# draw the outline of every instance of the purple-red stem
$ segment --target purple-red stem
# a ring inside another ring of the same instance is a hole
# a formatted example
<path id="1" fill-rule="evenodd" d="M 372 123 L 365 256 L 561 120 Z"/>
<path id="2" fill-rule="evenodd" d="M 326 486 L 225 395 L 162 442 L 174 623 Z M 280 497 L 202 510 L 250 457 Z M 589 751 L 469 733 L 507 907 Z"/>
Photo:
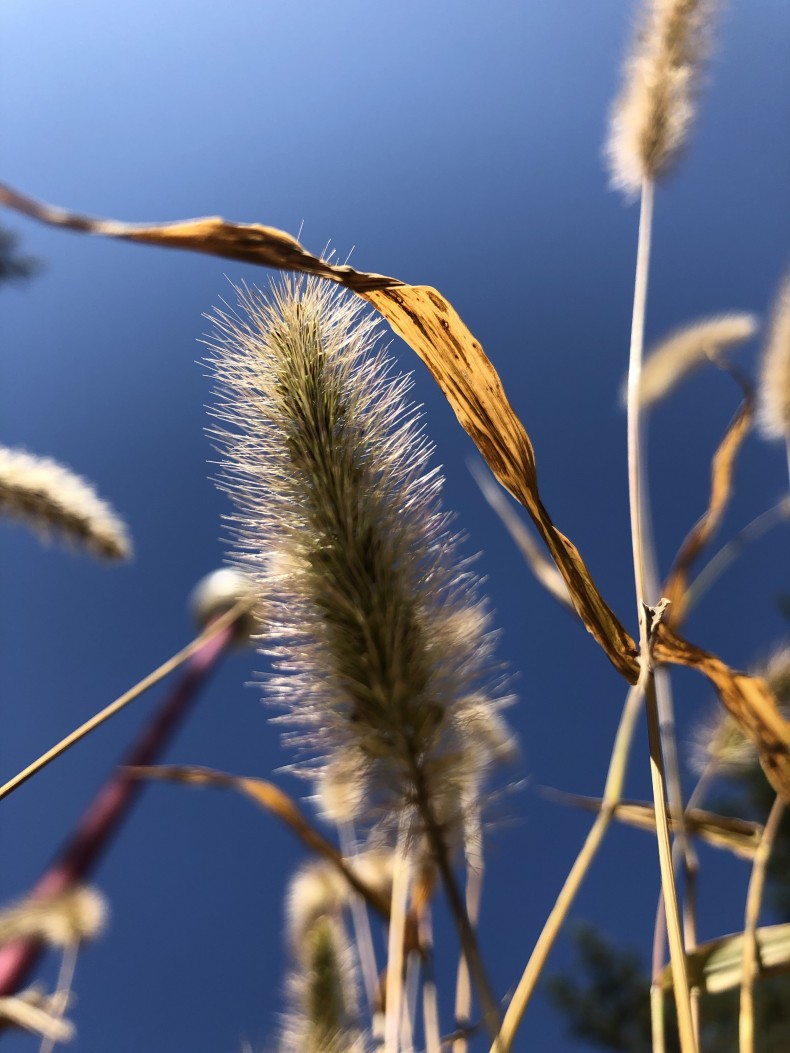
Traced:
<path id="1" fill-rule="evenodd" d="M 142 788 L 143 782 L 126 774 L 125 767 L 149 765 L 158 758 L 185 717 L 200 688 L 232 641 L 236 626 L 231 625 L 211 638 L 187 660 L 182 678 L 150 723 L 90 804 L 73 832 L 51 864 L 28 894 L 36 899 L 55 896 L 85 881 L 118 830 Z M 22 988 L 44 949 L 44 945 L 38 940 L 20 940 L 0 947 L 0 996 L 11 996 Z"/>

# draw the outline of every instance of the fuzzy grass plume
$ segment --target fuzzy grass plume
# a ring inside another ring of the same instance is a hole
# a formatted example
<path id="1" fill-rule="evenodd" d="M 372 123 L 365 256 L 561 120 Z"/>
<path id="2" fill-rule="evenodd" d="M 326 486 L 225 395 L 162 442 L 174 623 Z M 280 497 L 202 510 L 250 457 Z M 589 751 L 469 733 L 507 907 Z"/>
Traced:
<path id="1" fill-rule="evenodd" d="M 626 63 L 623 89 L 613 109 L 609 138 L 606 149 L 613 185 L 631 194 L 638 192 L 644 179 L 656 180 L 667 172 L 685 143 L 693 122 L 699 69 L 706 50 L 706 39 L 714 0 L 648 0 L 644 8 L 635 45 Z"/>
<path id="2" fill-rule="evenodd" d="M 769 438 L 785 438 L 790 444 L 790 271 L 785 276 L 775 301 L 768 336 L 763 354 L 760 375 L 760 423 L 763 434 Z"/>
<path id="3" fill-rule="evenodd" d="M 125 525 L 105 501 L 99 498 L 90 484 L 67 468 L 51 459 L 39 457 L 20 450 L 0 448 L 0 514 L 15 518 L 28 524 L 46 537 L 56 533 L 80 545 L 93 554 L 108 559 L 124 559 L 130 556 L 131 546 Z"/>
<path id="4" fill-rule="evenodd" d="M 751 314 L 729 314 L 702 320 L 678 329 L 651 349 L 643 364 L 640 381 L 639 397 L 643 407 L 650 407 L 665 397 L 687 376 L 708 361 L 717 361 L 730 348 L 751 338 L 757 332 L 757 320 Z"/>
<path id="5" fill-rule="evenodd" d="M 239 510 L 235 520 L 240 559 L 267 599 L 267 635 L 276 670 L 269 694 L 283 707 L 295 741 L 320 787 L 327 774 L 346 818 L 408 820 L 458 831 L 467 810 L 474 807 L 484 774 L 502 749 L 498 738 L 480 734 L 482 709 L 498 724 L 500 703 L 492 698 L 489 678 L 492 656 L 489 617 L 470 572 L 460 561 L 440 503 L 441 476 L 427 465 L 431 449 L 405 399 L 411 381 L 390 376 L 385 355 L 375 349 L 376 327 L 352 296 L 312 279 L 281 284 L 267 303 L 257 291 L 239 290 L 241 313 L 219 312 L 212 347 L 219 399 L 215 414 L 226 426 L 213 433 L 225 455 L 222 483 Z M 339 772 L 349 783 L 348 792 L 336 784 Z"/>

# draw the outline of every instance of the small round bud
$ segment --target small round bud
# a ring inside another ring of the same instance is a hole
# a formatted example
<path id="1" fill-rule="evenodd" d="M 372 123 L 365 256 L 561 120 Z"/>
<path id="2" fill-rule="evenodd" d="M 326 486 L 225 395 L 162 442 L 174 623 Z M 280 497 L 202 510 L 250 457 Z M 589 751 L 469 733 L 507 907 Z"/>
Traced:
<path id="1" fill-rule="evenodd" d="M 251 579 L 237 569 L 225 567 L 206 575 L 197 585 L 191 594 L 189 604 L 192 615 L 200 629 L 204 629 L 214 620 L 231 609 L 241 600 L 249 600 L 251 604 L 250 609 L 240 616 L 236 624 L 234 637 L 241 644 L 247 643 L 260 629 L 253 607 L 255 592 L 255 586 Z"/>

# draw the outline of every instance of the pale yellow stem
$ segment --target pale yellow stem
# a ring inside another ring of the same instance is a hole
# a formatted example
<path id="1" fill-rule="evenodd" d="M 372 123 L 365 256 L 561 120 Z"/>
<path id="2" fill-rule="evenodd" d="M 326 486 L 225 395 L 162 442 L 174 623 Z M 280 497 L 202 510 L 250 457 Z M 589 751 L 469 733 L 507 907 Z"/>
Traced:
<path id="1" fill-rule="evenodd" d="M 775 841 L 785 810 L 784 800 L 777 794 L 765 825 L 760 843 L 755 854 L 747 895 L 744 927 L 742 976 L 740 994 L 739 1033 L 739 1053 L 754 1053 L 754 1002 L 753 989 L 759 966 L 756 934 L 768 865 Z"/>
<path id="2" fill-rule="evenodd" d="M 614 816 L 616 807 L 621 797 L 633 735 L 641 707 L 642 695 L 640 687 L 634 686 L 629 690 L 622 713 L 612 752 L 600 811 L 571 869 L 548 917 L 505 1014 L 499 1034 L 499 1046 L 495 1043 L 491 1048 L 491 1053 L 496 1053 L 497 1049 L 505 1053 L 509 1050 L 554 943 L 582 883 Z"/>
<path id="3" fill-rule="evenodd" d="M 91 732 L 172 672 L 199 650 L 206 642 L 226 629 L 243 613 L 249 609 L 250 601 L 245 599 L 211 623 L 200 635 L 128 691 L 80 726 L 3 785 L 0 789 L 0 801 Z"/>

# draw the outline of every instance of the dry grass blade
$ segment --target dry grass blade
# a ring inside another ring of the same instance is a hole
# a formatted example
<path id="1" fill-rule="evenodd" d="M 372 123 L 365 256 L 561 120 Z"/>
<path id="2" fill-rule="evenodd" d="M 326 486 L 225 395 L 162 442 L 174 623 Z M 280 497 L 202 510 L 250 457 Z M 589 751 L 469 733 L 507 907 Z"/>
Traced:
<path id="1" fill-rule="evenodd" d="M 126 769 L 130 774 L 141 778 L 166 780 L 194 786 L 230 789 L 243 794 L 285 823 L 308 848 L 336 867 L 354 889 L 385 919 L 389 917 L 389 900 L 377 890 L 367 885 L 346 862 L 336 848 L 318 831 L 314 828 L 292 799 L 274 784 L 261 779 L 240 777 L 206 768 L 190 766 L 152 766 Z"/>
<path id="2" fill-rule="evenodd" d="M 270 227 L 226 223 L 218 217 L 158 225 L 134 225 L 79 215 L 38 202 L 6 186 L 0 185 L 0 203 L 45 223 L 91 234 L 222 256 L 274 268 L 300 271 L 337 281 L 368 300 L 429 367 L 462 424 L 499 480 L 529 511 L 571 593 L 576 611 L 617 669 L 633 683 L 637 676 L 634 642 L 601 597 L 576 547 L 555 527 L 539 497 L 533 448 L 526 432 L 509 403 L 496 370 L 452 306 L 434 288 L 407 285 L 393 278 L 332 265 L 309 253 L 292 236 Z"/>
<path id="3" fill-rule="evenodd" d="M 75 1032 L 72 1024 L 53 1015 L 52 1006 L 53 998 L 42 994 L 38 989 L 34 988 L 17 996 L 0 998 L 0 1027 L 16 1026 L 39 1035 L 43 1038 L 58 1042 L 67 1042 L 73 1039 Z"/>
<path id="4" fill-rule="evenodd" d="M 565 608 L 575 613 L 568 589 L 562 576 L 552 562 L 546 558 L 543 550 L 515 511 L 500 487 L 477 461 L 469 461 L 468 466 L 486 501 L 495 512 L 522 554 L 537 581 Z"/>
<path id="5" fill-rule="evenodd" d="M 761 765 L 771 785 L 786 800 L 790 800 L 790 724 L 782 717 L 774 694 L 765 680 L 758 676 L 752 676 L 733 670 L 715 656 L 687 642 L 663 623 L 659 628 L 653 652 L 657 661 L 674 663 L 697 669 L 711 681 L 728 711 L 759 751 Z"/>
<path id="6" fill-rule="evenodd" d="M 245 598 L 213 622 L 185 647 L 126 692 L 77 728 L 11 779 L 0 787 L 0 801 L 7 796 L 83 738 L 167 676 L 205 646 L 225 633 L 242 616 L 250 610 L 250 598 Z"/>
<path id="7" fill-rule="evenodd" d="M 757 823 L 732 817 L 722 816 L 700 809 L 690 809 L 685 816 L 686 829 L 713 846 L 731 851 L 738 856 L 749 860 L 753 859 L 761 840 L 763 827 Z M 608 805 L 616 819 L 633 827 L 651 832 L 655 830 L 655 815 L 653 805 L 647 802 L 623 801 L 613 806 Z M 600 812 L 605 804 L 604 799 L 574 795 L 552 790 L 550 795 L 565 803 L 590 811 Z M 670 818 L 670 830 L 677 831 L 679 824 Z"/>
<path id="8" fill-rule="evenodd" d="M 44 223 L 89 234 L 218 256 L 273 268 L 314 274 L 340 283 L 357 292 L 401 284 L 398 280 L 382 275 L 359 272 L 349 266 L 333 265 L 311 254 L 292 236 L 278 229 L 257 224 L 237 224 L 226 222 L 220 217 L 205 217 L 179 222 L 152 225 L 127 223 L 82 215 L 39 202 L 0 183 L 0 203 Z"/>
<path id="9" fill-rule="evenodd" d="M 539 496 L 534 452 L 530 439 L 507 398 L 498 374 L 480 346 L 450 303 L 432 287 L 407 285 L 366 293 L 364 298 L 373 304 L 399 336 L 420 356 L 445 394 L 463 428 L 470 435 L 497 478 L 529 512 L 569 590 L 577 613 L 620 673 L 634 682 L 637 676 L 634 642 L 600 595 L 578 550 L 554 525 Z"/>
<path id="10" fill-rule="evenodd" d="M 746 398 L 733 419 L 713 457 L 711 467 L 711 486 L 708 507 L 683 542 L 662 591 L 671 603 L 667 616 L 670 625 L 679 626 L 685 614 L 690 571 L 693 564 L 718 529 L 732 493 L 733 471 L 738 454 L 751 426 L 754 412 L 754 404 L 750 393 Z"/>
<path id="11" fill-rule="evenodd" d="M 743 932 L 725 936 L 701 945 L 687 955 L 689 982 L 703 993 L 715 994 L 741 985 L 743 970 Z M 756 935 L 761 977 L 790 972 L 790 923 L 758 928 Z M 671 968 L 667 966 L 662 972 L 658 980 L 664 990 L 671 990 L 672 984 Z"/>
<path id="12" fill-rule="evenodd" d="M 599 593 L 576 547 L 556 528 L 540 499 L 533 448 L 526 432 L 509 403 L 496 370 L 451 305 L 433 288 L 406 285 L 395 279 L 331 265 L 308 253 L 293 237 L 275 229 L 254 225 L 234 225 L 215 219 L 151 226 L 137 226 L 86 217 L 41 204 L 0 184 L 0 203 L 48 224 L 89 233 L 222 256 L 273 267 L 303 271 L 328 278 L 364 295 L 429 367 L 462 424 L 501 483 L 527 508 L 572 596 L 575 609 L 618 671 L 633 685 L 639 677 L 636 645 Z M 712 681 L 729 711 L 759 748 L 766 773 L 777 791 L 790 796 L 790 726 L 779 716 L 774 697 L 764 682 L 732 670 L 717 658 L 684 641 L 663 624 L 655 649 L 656 660 L 695 667 Z"/>

